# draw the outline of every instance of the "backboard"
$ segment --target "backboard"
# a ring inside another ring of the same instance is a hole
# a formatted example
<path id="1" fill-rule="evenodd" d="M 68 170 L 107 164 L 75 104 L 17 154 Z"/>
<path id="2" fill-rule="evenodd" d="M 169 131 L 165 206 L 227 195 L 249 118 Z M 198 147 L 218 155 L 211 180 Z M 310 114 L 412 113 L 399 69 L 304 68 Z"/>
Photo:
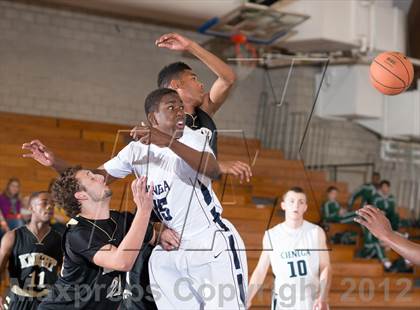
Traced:
<path id="1" fill-rule="evenodd" d="M 267 45 L 271 44 L 280 38 L 286 35 L 289 31 L 310 17 L 306 15 L 283 12 L 266 6 L 250 3 L 245 3 L 221 17 L 215 17 L 209 20 L 197 30 L 201 33 L 229 39 L 236 34 L 240 33 L 246 36 L 249 43 Z"/>

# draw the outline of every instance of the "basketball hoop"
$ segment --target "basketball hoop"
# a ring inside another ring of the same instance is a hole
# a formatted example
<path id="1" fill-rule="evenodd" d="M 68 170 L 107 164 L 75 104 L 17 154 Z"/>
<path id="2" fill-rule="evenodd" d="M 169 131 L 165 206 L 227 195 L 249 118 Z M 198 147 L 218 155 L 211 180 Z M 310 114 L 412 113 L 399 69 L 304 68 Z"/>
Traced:
<path id="1" fill-rule="evenodd" d="M 247 78 L 255 68 L 257 65 L 259 60 L 257 50 L 252 44 L 248 42 L 246 35 L 242 33 L 238 33 L 231 36 L 231 40 L 235 45 L 235 58 L 228 59 L 236 62 L 237 68 L 237 75 L 240 80 Z"/>

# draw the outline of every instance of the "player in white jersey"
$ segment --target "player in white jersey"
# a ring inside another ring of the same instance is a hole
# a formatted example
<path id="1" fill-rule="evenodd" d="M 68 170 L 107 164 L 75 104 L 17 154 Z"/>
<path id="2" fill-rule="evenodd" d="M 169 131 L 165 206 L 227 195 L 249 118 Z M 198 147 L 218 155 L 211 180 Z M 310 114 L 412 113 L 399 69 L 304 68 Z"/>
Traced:
<path id="1" fill-rule="evenodd" d="M 129 174 L 146 175 L 149 181 L 154 183 L 154 209 L 164 224 L 178 233 L 181 239 L 180 247 L 173 251 L 165 251 L 159 246 L 154 249 L 149 264 L 151 285 L 158 309 L 244 309 L 246 300 L 247 266 L 245 248 L 241 238 L 232 224 L 221 218 L 221 205 L 211 187 L 211 179 L 218 177 L 220 170 L 205 136 L 184 127 L 185 123 L 185 116 L 181 99 L 175 90 L 167 89 L 157 89 L 146 97 L 145 108 L 150 125 L 139 129 L 140 142 L 131 142 L 115 157 L 97 169 L 96 173 L 107 172 L 108 182 L 116 178 L 122 178 Z M 58 158 L 39 141 L 35 140 L 30 143 L 24 144 L 23 148 L 32 152 L 24 157 L 32 157 L 44 165 L 53 167 L 56 171 L 63 171 L 69 164 Z"/>
<path id="2" fill-rule="evenodd" d="M 145 175 L 154 183 L 153 194 L 155 210 L 164 224 L 178 233 L 181 238 L 180 248 L 175 251 L 163 251 L 159 245 L 154 250 L 149 262 L 150 281 L 154 291 L 155 301 L 159 309 L 244 309 L 246 278 L 243 270 L 246 265 L 245 250 L 238 252 L 238 244 L 243 244 L 235 230 L 220 217 L 221 205 L 211 187 L 211 179 L 217 177 L 220 172 L 219 167 L 205 136 L 186 127 L 182 101 L 176 91 L 168 89 L 159 89 L 154 91 L 146 98 L 145 107 L 148 120 L 151 126 L 144 129 L 139 142 L 132 142 L 119 152 L 117 156 L 104 164 L 104 169 L 114 178 L 122 178 L 134 172 L 137 176 Z"/>
<path id="3" fill-rule="evenodd" d="M 304 220 L 303 216 L 307 208 L 306 196 L 301 188 L 295 186 L 285 194 L 281 206 L 285 213 L 285 221 L 266 231 L 263 240 L 263 249 L 257 265 L 253 273 L 249 284 L 248 307 L 263 283 L 269 267 L 271 265 L 275 278 L 272 302 L 272 310 L 286 309 L 301 310 L 323 310 L 328 309 L 327 299 L 331 278 L 330 263 L 325 234 L 320 227 Z"/>

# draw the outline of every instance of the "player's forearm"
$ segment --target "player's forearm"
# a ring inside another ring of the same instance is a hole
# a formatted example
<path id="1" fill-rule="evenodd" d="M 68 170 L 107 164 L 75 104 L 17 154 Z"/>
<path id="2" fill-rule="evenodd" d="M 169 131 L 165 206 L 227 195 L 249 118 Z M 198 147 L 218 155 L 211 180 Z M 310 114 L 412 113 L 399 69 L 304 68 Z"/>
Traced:
<path id="1" fill-rule="evenodd" d="M 384 235 L 377 237 L 388 245 L 395 251 L 409 261 L 416 265 L 420 265 L 420 244 L 415 243 L 406 239 L 393 231 L 392 231 Z"/>
<path id="2" fill-rule="evenodd" d="M 321 269 L 320 274 L 320 297 L 322 301 L 327 301 L 329 292 L 330 290 L 332 276 L 331 273 L 331 266 L 328 264 Z"/>
<path id="3" fill-rule="evenodd" d="M 202 174 L 212 179 L 216 179 L 219 178 L 221 172 L 220 171 L 219 165 L 213 155 L 209 153 L 205 152 L 200 152 L 193 149 L 175 140 L 169 146 L 171 150 L 179 156 L 192 168 Z"/>
<path id="4" fill-rule="evenodd" d="M 0 254 L 0 274 L 1 274 L 6 270 L 8 258 L 7 260 L 6 257 L 4 255 Z M 1 277 L 0 280 L 1 282 Z"/>
<path id="5" fill-rule="evenodd" d="M 70 167 L 70 164 L 69 164 L 64 160 L 61 158 L 56 156 L 54 160 L 54 162 L 51 167 L 59 174 L 63 173 L 66 169 Z"/>
<path id="6" fill-rule="evenodd" d="M 251 302 L 259 290 L 262 288 L 266 274 L 260 270 L 255 270 L 252 275 L 249 283 L 248 292 L 248 304 L 251 304 Z"/>
<path id="7" fill-rule="evenodd" d="M 150 216 L 150 211 L 146 211 L 143 209 L 137 211 L 130 228 L 128 232 L 118 247 L 113 258 L 115 262 L 120 262 L 120 269 L 123 271 L 130 271 L 132 268 L 140 250 L 143 243 L 144 239 L 147 229 Z"/>
<path id="8" fill-rule="evenodd" d="M 106 181 L 106 184 L 110 184 L 119 178 L 112 177 L 105 169 L 103 164 L 101 166 L 97 168 L 92 170 L 95 174 L 100 174 L 104 176 Z"/>
<path id="9" fill-rule="evenodd" d="M 232 85 L 236 80 L 236 76 L 232 68 L 216 56 L 202 47 L 196 42 L 192 42 L 188 48 L 188 51 L 199 59 L 213 72 L 228 85 Z"/>

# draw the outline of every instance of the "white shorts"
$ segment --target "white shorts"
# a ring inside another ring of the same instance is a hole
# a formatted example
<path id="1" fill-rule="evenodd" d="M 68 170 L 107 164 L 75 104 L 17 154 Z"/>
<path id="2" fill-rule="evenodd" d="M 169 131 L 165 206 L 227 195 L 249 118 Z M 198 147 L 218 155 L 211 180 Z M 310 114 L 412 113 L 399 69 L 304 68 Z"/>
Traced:
<path id="1" fill-rule="evenodd" d="M 271 309 L 274 310 L 312 310 L 315 302 L 309 295 L 306 299 L 306 297 L 297 296 L 299 297 L 288 298 L 292 296 L 288 296 L 287 298 L 281 298 L 277 295 L 273 293 L 272 300 L 272 305 Z"/>
<path id="2" fill-rule="evenodd" d="M 182 241 L 180 249 L 172 251 L 165 251 L 158 245 L 153 251 L 149 263 L 150 284 L 158 309 L 180 309 L 184 310 L 193 309 L 245 309 L 247 281 L 247 264 L 244 243 L 234 227 L 230 222 L 225 220 L 199 234 L 192 240 Z"/>

